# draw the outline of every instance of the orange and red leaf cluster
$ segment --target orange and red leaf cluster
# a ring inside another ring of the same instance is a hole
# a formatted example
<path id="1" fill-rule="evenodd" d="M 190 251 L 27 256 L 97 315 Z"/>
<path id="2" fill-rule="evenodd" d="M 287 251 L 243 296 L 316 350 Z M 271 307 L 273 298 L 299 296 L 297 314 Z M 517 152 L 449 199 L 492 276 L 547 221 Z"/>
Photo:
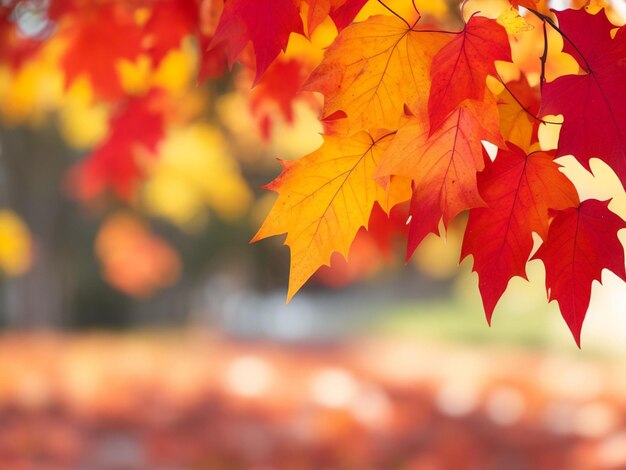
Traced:
<path id="1" fill-rule="evenodd" d="M 543 243 L 534 257 L 545 264 L 549 299 L 555 299 L 578 344 L 592 284 L 606 267 L 624 279 L 623 248 L 616 234 L 625 223 L 601 201 L 579 199 L 580 192 L 561 170 L 555 158 L 571 154 L 588 170 L 592 157 L 605 161 L 626 188 L 626 27 L 613 25 L 604 9 L 572 9 L 550 13 L 543 0 L 511 0 L 506 21 L 500 21 L 480 12 L 460 11 L 466 20 L 458 28 L 422 17 L 417 9 L 406 19 L 382 2 L 384 13 L 353 23 L 367 0 L 154 0 L 114 1 L 52 0 L 44 8 L 51 26 L 40 34 L 53 34 L 63 40 L 61 59 L 67 87 L 82 78 L 89 81 L 96 97 L 115 106 L 109 135 L 77 169 L 79 193 L 88 198 L 111 188 L 119 197 L 130 198 L 143 172 L 139 159 L 155 150 L 167 124 L 158 98 L 161 93 L 154 85 L 129 98 L 119 74 L 120 63 L 145 58 L 155 67 L 188 36 L 194 39 L 199 61 L 198 79 L 217 76 L 238 60 L 254 79 L 249 101 L 265 135 L 269 136 L 273 119 L 264 111 L 268 105 L 279 110 L 289 122 L 293 117 L 292 106 L 300 91 L 321 93 L 323 100 L 321 118 L 327 131 L 320 149 L 294 162 L 283 161 L 283 173 L 267 187 L 279 194 L 275 205 L 254 240 L 285 233 L 292 257 L 288 299 L 336 253 L 346 257 L 358 233 L 369 227 L 373 211 L 409 206 L 407 259 L 430 232 L 437 233 L 461 213 L 470 211 L 461 257 L 472 255 L 488 320 L 512 277 L 524 277 L 537 235 Z M 21 2 L 8 1 L 0 9 L 0 62 L 16 66 L 38 50 L 38 38 L 21 37 L 12 16 Z M 329 17 L 338 33 L 317 65 L 283 54 L 294 35 L 310 37 Z M 544 49 L 540 60 L 520 52 L 521 29 Z M 554 150 L 540 139 L 540 127 L 561 128 Z M 524 28 L 510 28 L 511 9 Z M 545 117 L 561 114 L 562 124 Z M 488 155 L 484 142 L 497 148 Z"/>
<path id="2" fill-rule="evenodd" d="M 626 28 L 613 26 L 602 9 L 596 15 L 580 9 L 556 12 L 554 17 L 534 10 L 536 1 L 512 2 L 514 7 L 524 6 L 563 37 L 563 52 L 574 58 L 582 72 L 563 75 L 547 83 L 543 75 L 531 85 L 521 65 L 519 78 L 504 80 L 499 65 L 516 65 L 511 54 L 511 35 L 498 21 L 474 13 L 460 31 L 447 31 L 406 21 L 397 15 L 375 16 L 342 30 L 304 86 L 306 90 L 321 92 L 324 97 L 323 118 L 333 120 L 320 150 L 288 166 L 269 188 L 280 193 L 277 202 L 254 240 L 286 232 L 293 261 L 288 298 L 322 265 L 329 264 L 334 251 L 346 257 L 359 228 L 367 226 L 374 200 L 387 211 L 410 198 L 407 259 L 430 231 L 438 234 L 440 222 L 446 227 L 459 213 L 469 210 L 469 219 L 463 243 L 462 258 L 472 254 L 488 321 L 512 277 L 526 277 L 526 264 L 533 253 L 533 232 L 544 242 L 535 256 L 546 266 L 549 298 L 556 301 L 578 344 L 592 284 L 606 267 L 625 279 L 623 249 L 616 234 L 626 224 L 600 200 L 579 201 L 578 191 L 553 159 L 572 154 L 588 169 L 590 157 L 603 159 L 625 183 L 626 176 Z M 541 116 L 561 114 L 564 120 L 556 151 L 543 148 L 539 138 L 540 124 L 559 125 L 541 120 Z M 363 148 L 349 152 L 340 149 L 356 138 Z M 486 154 L 484 140 L 498 147 L 495 157 Z"/>

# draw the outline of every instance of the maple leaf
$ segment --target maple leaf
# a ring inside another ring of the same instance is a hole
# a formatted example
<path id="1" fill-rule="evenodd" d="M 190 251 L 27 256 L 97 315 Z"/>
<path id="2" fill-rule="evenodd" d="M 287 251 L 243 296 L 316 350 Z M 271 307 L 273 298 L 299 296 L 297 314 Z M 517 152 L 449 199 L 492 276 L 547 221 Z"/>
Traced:
<path id="1" fill-rule="evenodd" d="M 568 75 L 562 76 L 544 86 L 541 114 L 563 115 L 564 120 L 559 139 L 557 156 L 572 155 L 589 171 L 589 159 L 595 157 L 604 160 L 615 172 L 626 188 L 626 87 L 626 28 L 620 28 L 613 39 L 610 31 L 616 27 L 607 19 L 604 9 L 593 15 L 583 10 L 566 10 L 556 13 L 560 28 L 572 42 L 564 41 L 563 51 L 568 53 L 576 59 L 585 73 L 581 75 Z"/>
<path id="2" fill-rule="evenodd" d="M 367 225 L 373 205 L 377 203 L 388 212 L 392 206 L 409 198 L 408 185 L 392 181 L 386 190 L 372 178 L 382 154 L 391 141 L 393 133 L 379 132 L 372 134 L 363 131 L 349 137 L 326 136 L 322 148 L 296 161 L 283 161 L 283 173 L 267 187 L 279 193 L 279 197 L 264 223 L 252 241 L 287 232 L 285 243 L 290 247 L 291 259 L 290 282 L 287 296 L 288 301 L 320 266 L 329 264 L 332 253 L 337 251 L 345 257 L 359 229 Z"/>
<path id="3" fill-rule="evenodd" d="M 322 266 L 312 278 L 334 288 L 345 286 L 358 280 L 366 278 L 378 270 L 386 263 L 391 261 L 393 239 L 400 235 L 406 235 L 406 229 L 407 209 L 404 204 L 393 207 L 388 214 L 379 204 L 374 203 L 368 224 L 367 231 L 363 226 L 357 233 L 346 257 L 336 252 L 331 257 L 330 266 Z"/>
<path id="4" fill-rule="evenodd" d="M 110 136 L 92 152 L 89 156 L 70 171 L 70 183 L 72 190 L 79 199 L 89 200 L 100 195 L 109 187 L 113 189 L 117 196 L 125 200 L 131 200 L 137 181 L 145 174 L 137 159 L 143 154 L 155 152 L 164 132 L 164 116 L 158 102 L 161 96 L 160 91 L 154 91 L 145 97 L 129 100 L 125 107 L 110 119 Z"/>
<path id="5" fill-rule="evenodd" d="M 500 150 L 493 163 L 486 155 L 485 168 L 477 177 L 479 191 L 487 206 L 471 209 L 462 248 L 461 260 L 471 254 L 474 259 L 473 270 L 479 274 L 479 286 L 488 321 L 491 322 L 492 313 L 512 277 L 517 276 L 527 279 L 525 267 L 533 247 L 533 231 L 545 240 L 549 223 L 549 209 L 563 209 L 578 205 L 578 195 L 572 183 L 559 170 L 559 165 L 554 162 L 551 153 L 540 151 L 531 152 L 527 155 L 525 151 L 507 141 L 509 150 Z"/>
<path id="6" fill-rule="evenodd" d="M 180 275 L 181 267 L 181 262 L 178 255 L 166 240 L 151 233 L 146 224 L 128 214 L 117 213 L 109 217 L 100 228 L 95 241 L 95 251 L 102 265 L 104 279 L 117 289 L 129 295 L 140 298 L 146 298 L 152 296 L 157 290 L 174 284 Z"/>
<path id="7" fill-rule="evenodd" d="M 309 37 L 315 30 L 326 18 L 330 16 L 336 26 L 338 31 L 340 31 L 350 24 L 364 5 L 367 3 L 367 0 L 303 0 L 309 6 L 307 17 L 307 30 Z"/>
<path id="8" fill-rule="evenodd" d="M 538 131 L 540 120 L 535 117 L 539 113 L 540 101 L 540 94 L 537 87 L 531 87 L 527 81 L 526 76 L 522 75 L 519 79 L 507 83 L 505 88 L 498 96 L 498 107 L 500 115 L 500 126 L 503 139 L 513 143 L 527 151 L 534 143 L 538 142 Z"/>
<path id="9" fill-rule="evenodd" d="M 272 124 L 277 110 L 289 124 L 293 122 L 293 103 L 300 94 L 300 89 L 306 77 L 304 64 L 295 58 L 288 60 L 277 60 L 272 64 L 255 88 L 251 91 L 250 104 L 252 112 L 259 120 L 262 135 L 266 140 L 270 138 Z"/>
<path id="10" fill-rule="evenodd" d="M 137 58 L 142 50 L 142 37 L 141 30 L 136 23 L 131 10 L 124 7 L 117 3 L 105 4 L 96 3 L 85 6 L 67 20 L 69 25 L 62 29 L 60 35 L 68 44 L 61 61 L 61 65 L 65 71 L 68 85 L 81 75 L 85 75 L 90 80 L 96 93 L 102 98 L 109 100 L 120 98 L 124 93 L 122 89 L 116 67 L 119 60 L 124 59 L 132 60 Z"/>
<path id="11" fill-rule="evenodd" d="M 329 15 L 339 32 L 346 27 L 352 22 L 359 12 L 367 2 L 369 0 L 331 0 L 334 6 L 330 11 Z"/>
<path id="12" fill-rule="evenodd" d="M 255 81 L 259 79 L 281 51 L 286 49 L 289 36 L 292 32 L 303 34 L 303 27 L 299 12 L 293 0 L 256 0 L 252 2 L 245 0 L 229 0 L 224 3 L 224 8 L 212 42 L 212 47 L 219 45 L 223 47 L 231 66 L 250 41 L 256 55 L 256 72 Z"/>
<path id="13" fill-rule="evenodd" d="M 430 133 L 435 132 L 460 103 L 467 99 L 482 101 L 485 94 L 486 76 L 491 75 L 496 76 L 495 60 L 511 61 L 511 52 L 506 30 L 494 20 L 474 15 L 467 23 L 463 31 L 457 33 L 455 38 L 447 44 L 434 56 L 431 71 L 432 84 L 430 90 L 428 106 L 431 128 Z"/>
<path id="14" fill-rule="evenodd" d="M 624 249 L 617 235 L 618 230 L 626 228 L 626 222 L 607 208 L 610 201 L 600 201 L 592 199 L 582 202 L 580 206 L 552 212 L 554 219 L 551 223 L 546 241 L 539 249 L 532 259 L 541 259 L 546 268 L 546 285 L 550 301 L 554 300 L 558 302 L 561 313 L 571 331 L 578 346 L 580 347 L 581 331 L 590 299 L 593 280 L 601 281 L 602 269 L 608 269 L 625 281 L 626 277 L 624 254 Z"/>
<path id="15" fill-rule="evenodd" d="M 162 0 L 154 3 L 150 12 L 150 17 L 144 27 L 142 43 L 147 44 L 147 51 L 157 64 L 172 50 L 180 48 L 182 39 L 194 33 L 198 28 L 198 5 L 196 0 Z"/>
<path id="16" fill-rule="evenodd" d="M 304 86 L 304 90 L 321 92 L 324 96 L 323 118 L 327 118 L 341 111 L 347 115 L 346 133 L 352 133 L 357 131 L 381 128 L 396 129 L 401 122 L 404 105 L 408 104 L 414 107 L 418 95 L 425 102 L 430 84 L 429 72 L 432 58 L 441 47 L 449 41 L 449 35 L 429 32 L 421 32 L 409 26 L 399 18 L 386 16 L 374 16 L 361 23 L 351 25 L 342 31 L 325 53 L 323 61 L 313 72 Z"/>
<path id="17" fill-rule="evenodd" d="M 200 5 L 199 13 L 200 24 L 197 38 L 200 46 L 201 53 L 198 74 L 198 81 L 203 81 L 209 78 L 214 78 L 221 77 L 227 69 L 227 56 L 222 44 L 218 45 L 213 45 L 213 39 L 223 11 L 223 0 L 201 0 Z"/>
<path id="18" fill-rule="evenodd" d="M 454 113 L 450 114 L 438 131 L 430 135 L 427 120 L 423 117 L 414 117 L 405 125 L 399 129 L 395 138 L 383 156 L 381 164 L 376 174 L 377 177 L 395 175 L 410 178 L 413 182 L 413 191 L 410 210 L 411 217 L 407 247 L 407 260 L 429 232 L 438 233 L 439 222 L 442 218 L 445 226 L 459 213 L 469 208 L 481 206 L 485 204 L 478 191 L 476 180 L 476 173 L 484 168 L 481 138 L 498 144 L 502 142 L 499 133 L 499 118 L 497 108 L 494 102 L 483 102 L 467 100 Z"/>
<path id="19" fill-rule="evenodd" d="M 221 46 L 211 45 L 213 41 L 213 36 L 209 36 L 201 35 L 199 38 L 200 46 L 203 51 L 201 58 L 201 62 L 199 66 L 198 77 L 198 81 L 201 82 L 210 78 L 214 78 L 221 77 L 227 69 L 227 57 L 225 52 Z"/>

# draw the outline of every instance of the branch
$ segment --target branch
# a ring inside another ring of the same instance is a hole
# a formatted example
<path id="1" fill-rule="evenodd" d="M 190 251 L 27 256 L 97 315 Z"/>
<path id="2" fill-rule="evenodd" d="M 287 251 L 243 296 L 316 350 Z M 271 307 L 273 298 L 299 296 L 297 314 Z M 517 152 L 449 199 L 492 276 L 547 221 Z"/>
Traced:
<path id="1" fill-rule="evenodd" d="M 563 124 L 559 122 L 547 121 L 540 118 L 533 113 L 518 99 L 499 74 L 496 77 L 517 103 L 521 108 L 524 111 L 531 117 L 535 120 L 540 122 L 542 124 L 561 125 Z"/>
<path id="2" fill-rule="evenodd" d="M 540 57 L 541 65 L 540 88 L 543 93 L 543 87 L 546 80 L 546 76 L 545 71 L 548 53 L 548 43 L 546 26 L 546 22 L 544 21 L 542 22 L 543 28 L 544 47 L 542 56 Z"/>
<path id="3" fill-rule="evenodd" d="M 535 15 L 535 16 L 544 21 L 544 27 L 546 22 L 566 40 L 575 50 L 585 63 L 586 71 L 591 74 L 592 70 L 589 63 L 585 57 L 576 45 L 556 24 L 553 19 L 548 16 L 541 13 L 531 8 L 526 9 Z"/>
<path id="4" fill-rule="evenodd" d="M 401 20 L 406 24 L 409 29 L 412 29 L 412 27 L 408 22 L 408 21 L 401 16 L 388 6 L 381 0 L 377 0 L 381 5 L 395 16 Z"/>

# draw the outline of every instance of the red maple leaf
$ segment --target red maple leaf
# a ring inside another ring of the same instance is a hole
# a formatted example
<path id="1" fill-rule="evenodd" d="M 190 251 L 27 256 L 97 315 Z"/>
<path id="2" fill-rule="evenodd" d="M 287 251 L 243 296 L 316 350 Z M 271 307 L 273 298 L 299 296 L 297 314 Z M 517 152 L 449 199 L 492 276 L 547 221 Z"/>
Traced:
<path id="1" fill-rule="evenodd" d="M 497 74 L 494 64 L 496 60 L 511 61 L 511 52 L 507 34 L 504 28 L 494 20 L 478 16 L 472 16 L 463 31 L 459 32 L 455 38 L 447 44 L 434 56 L 431 71 L 432 82 L 428 105 L 431 128 L 431 134 L 441 126 L 451 112 L 455 110 L 458 105 L 466 99 L 482 101 L 485 93 L 486 76 Z"/>
<path id="2" fill-rule="evenodd" d="M 521 75 L 519 79 L 506 83 L 505 89 L 498 96 L 498 106 L 500 113 L 500 122 L 503 139 L 519 146 L 526 150 L 530 148 L 533 144 L 539 141 L 538 135 L 539 125 L 541 121 L 536 117 L 538 115 L 540 106 L 540 92 L 538 87 L 531 87 L 525 75 Z"/>
<path id="3" fill-rule="evenodd" d="M 549 300 L 557 300 L 562 315 L 570 329 L 579 348 L 581 331 L 590 299 L 593 280 L 601 281 L 602 269 L 609 269 L 626 282 L 626 273 L 623 247 L 617 235 L 618 231 L 626 227 L 626 222 L 607 208 L 610 201 L 586 200 L 577 207 L 552 212 L 554 219 L 551 223 L 546 241 L 539 249 L 533 259 L 542 259 L 546 270 L 546 287 L 549 293 Z"/>
<path id="4" fill-rule="evenodd" d="M 134 19 L 132 10 L 123 6 L 119 3 L 101 4 L 96 3 L 85 6 L 69 20 L 69 24 L 59 34 L 69 43 L 61 60 L 61 65 L 65 71 L 68 84 L 83 74 L 89 78 L 97 95 L 102 98 L 112 100 L 119 98 L 124 94 L 121 86 L 116 67 L 118 60 L 124 59 L 134 60 L 142 52 L 142 33 Z"/>
<path id="5" fill-rule="evenodd" d="M 197 33 L 199 27 L 198 20 L 198 4 L 196 0 L 161 0 L 158 2 L 154 2 L 149 19 L 145 25 L 143 30 L 145 47 L 156 63 L 160 62 L 170 50 L 179 48 L 183 39 L 187 36 Z"/>
<path id="6" fill-rule="evenodd" d="M 301 61 L 294 59 L 288 60 L 276 60 L 270 67 L 250 94 L 250 105 L 252 113 L 257 119 L 262 135 L 266 140 L 270 137 L 272 127 L 276 120 L 277 110 L 288 123 L 293 123 L 293 102 L 304 94 L 311 96 L 310 92 L 300 92 L 301 88 L 307 75 L 306 67 Z"/>
<path id="7" fill-rule="evenodd" d="M 163 112 L 159 105 L 160 92 L 154 91 L 145 97 L 128 100 L 126 106 L 110 119 L 110 133 L 107 139 L 84 160 L 71 170 L 69 179 L 71 190 L 79 199 L 88 200 L 100 195 L 110 187 L 118 197 L 128 200 L 132 197 L 138 180 L 143 177 L 144 171 L 138 160 L 143 155 L 153 153 L 163 136 L 164 131 Z"/>
<path id="8" fill-rule="evenodd" d="M 225 2 L 223 12 L 212 42 L 212 46 L 222 45 L 231 65 L 241 53 L 247 44 L 251 41 L 256 57 L 256 72 L 255 81 L 259 79 L 281 51 L 286 49 L 289 36 L 292 32 L 303 34 L 303 26 L 298 9 L 292 0 L 230 0 Z"/>
<path id="9" fill-rule="evenodd" d="M 222 45 L 212 45 L 213 36 L 199 35 L 199 41 L 202 52 L 201 59 L 199 66 L 198 77 L 198 81 L 201 82 L 210 78 L 222 77 L 227 68 L 227 57 Z"/>
<path id="10" fill-rule="evenodd" d="M 564 41 L 563 50 L 573 56 L 585 72 L 581 75 L 566 75 L 544 85 L 541 114 L 563 115 L 564 120 L 560 135 L 557 156 L 572 155 L 586 168 L 590 169 L 589 160 L 594 157 L 604 160 L 615 172 L 626 188 L 626 86 L 626 28 L 620 28 L 613 39 L 610 32 L 616 28 L 608 19 L 603 9 L 593 16 L 584 10 L 566 10 L 556 13 L 560 28 L 569 39 Z"/>
<path id="11" fill-rule="evenodd" d="M 308 4 L 307 27 L 307 32 L 310 36 L 320 24 L 329 16 L 336 26 L 338 31 L 340 31 L 350 24 L 368 0 L 303 0 Z"/>
<path id="12" fill-rule="evenodd" d="M 517 146 L 507 142 L 510 150 L 500 150 L 494 162 L 485 155 L 485 168 L 477 177 L 479 191 L 487 206 L 471 209 L 463 243 L 461 260 L 471 254 L 474 259 L 474 270 L 479 274 L 479 286 L 488 321 L 491 322 L 492 313 L 512 277 L 519 276 L 526 279 L 525 267 L 533 247 L 533 232 L 546 239 L 549 222 L 549 209 L 563 209 L 578 205 L 578 196 L 573 185 L 560 170 L 550 153 L 538 151 L 527 154 Z"/>
<path id="13" fill-rule="evenodd" d="M 486 205 L 477 190 L 476 173 L 484 168 L 481 139 L 499 143 L 499 119 L 496 104 L 491 103 L 468 100 L 454 112 L 434 134 L 428 135 L 428 126 L 419 118 L 411 118 L 407 125 L 401 127 L 384 155 L 376 177 L 396 175 L 413 179 L 413 190 L 410 208 L 411 217 L 407 245 L 407 260 L 411 256 L 419 244 L 430 232 L 438 233 L 439 222 L 443 219 L 445 227 L 458 214 L 467 209 Z"/>
<path id="14" fill-rule="evenodd" d="M 323 266 L 315 273 L 315 278 L 325 284 L 335 288 L 344 286 L 361 279 L 365 279 L 386 264 L 391 263 L 395 238 L 406 237 L 408 227 L 406 223 L 408 208 L 407 204 L 401 204 L 394 207 L 388 215 L 377 202 L 373 207 L 367 229 L 364 227 L 359 230 L 350 248 L 347 258 L 338 253 L 332 254 L 330 266 Z"/>
<path id="15" fill-rule="evenodd" d="M 340 31 L 346 27 L 351 23 L 362 8 L 367 2 L 367 0 L 342 0 L 344 1 L 339 1 L 336 7 L 331 9 L 330 16 L 339 31 Z"/>

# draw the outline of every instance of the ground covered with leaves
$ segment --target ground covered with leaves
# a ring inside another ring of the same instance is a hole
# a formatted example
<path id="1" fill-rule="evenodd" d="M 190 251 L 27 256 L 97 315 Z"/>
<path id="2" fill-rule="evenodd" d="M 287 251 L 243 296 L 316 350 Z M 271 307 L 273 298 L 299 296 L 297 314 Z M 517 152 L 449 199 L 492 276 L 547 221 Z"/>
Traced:
<path id="1" fill-rule="evenodd" d="M 622 468 L 626 463 L 626 433 L 624 423 L 626 382 L 617 373 L 620 365 L 553 354 L 448 345 L 415 345 L 404 341 L 352 340 L 342 346 L 294 347 L 236 342 L 198 333 L 180 334 L 57 336 L 8 334 L 0 340 L 0 461 L 12 469 L 109 468 L 225 469 L 254 468 Z"/>

